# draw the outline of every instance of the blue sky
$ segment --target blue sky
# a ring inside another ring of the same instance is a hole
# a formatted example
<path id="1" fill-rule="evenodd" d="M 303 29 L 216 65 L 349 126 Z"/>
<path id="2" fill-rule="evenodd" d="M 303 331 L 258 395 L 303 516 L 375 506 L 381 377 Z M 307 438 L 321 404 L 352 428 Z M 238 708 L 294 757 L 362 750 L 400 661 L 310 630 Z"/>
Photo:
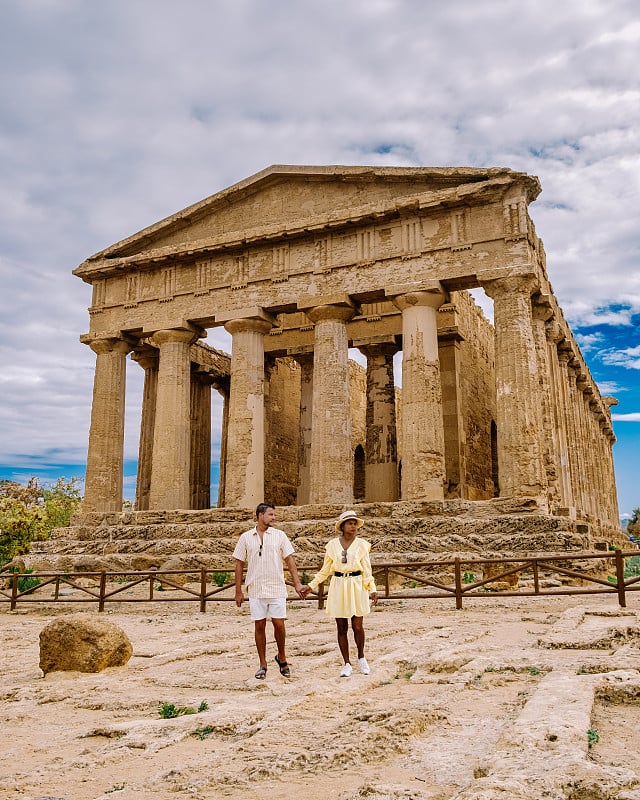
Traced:
<path id="1" fill-rule="evenodd" d="M 0 476 L 24 479 L 33 474 L 48 480 L 84 473 L 95 356 L 77 338 L 88 329 L 89 287 L 70 274 L 88 255 L 273 163 L 508 167 L 539 176 L 543 191 L 529 211 L 545 244 L 550 280 L 602 392 L 620 399 L 614 410 L 615 452 L 621 513 L 640 505 L 640 489 L 635 475 L 640 434 L 640 289 L 638 203 L 640 176 L 640 85 L 637 66 L 640 38 L 640 7 L 635 0 L 450 0 L 322 0 L 108 0 L 0 0 Z M 131 363 L 127 375 L 126 493 L 133 496 L 142 370 Z M 208 342 L 228 350 L 227 335 L 210 330 Z M 219 430 L 220 407 L 215 406 L 213 429 Z"/>

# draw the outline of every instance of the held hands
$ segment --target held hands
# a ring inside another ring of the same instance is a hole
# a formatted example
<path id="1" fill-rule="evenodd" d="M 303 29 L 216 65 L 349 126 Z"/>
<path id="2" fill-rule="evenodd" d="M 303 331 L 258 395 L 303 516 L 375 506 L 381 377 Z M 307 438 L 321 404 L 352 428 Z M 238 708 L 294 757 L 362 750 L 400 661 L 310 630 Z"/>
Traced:
<path id="1" fill-rule="evenodd" d="M 312 590 L 311 589 L 308 585 L 303 585 L 305 586 L 301 586 L 301 590 L 298 592 L 301 599 L 306 599 L 309 594 Z"/>

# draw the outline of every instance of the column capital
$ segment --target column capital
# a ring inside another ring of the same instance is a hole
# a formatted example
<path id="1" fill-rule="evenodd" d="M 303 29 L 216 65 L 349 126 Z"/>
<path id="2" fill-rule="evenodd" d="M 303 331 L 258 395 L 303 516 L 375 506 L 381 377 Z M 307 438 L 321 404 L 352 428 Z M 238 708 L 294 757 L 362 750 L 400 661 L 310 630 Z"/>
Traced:
<path id="1" fill-rule="evenodd" d="M 507 294 L 518 293 L 532 295 L 539 289 L 539 278 L 533 273 L 529 272 L 523 273 L 517 272 L 513 272 L 502 275 L 498 275 L 494 278 L 486 279 L 479 282 L 486 293 L 494 299 Z"/>
<path id="2" fill-rule="evenodd" d="M 372 342 L 363 342 L 354 342 L 353 345 L 364 355 L 368 357 L 384 356 L 391 357 L 395 355 L 400 349 L 399 345 L 394 341 Z"/>
<path id="3" fill-rule="evenodd" d="M 323 304 L 305 309 L 305 313 L 314 324 L 323 321 L 347 322 L 355 316 L 358 310 L 354 304 Z"/>
<path id="4" fill-rule="evenodd" d="M 558 321 L 555 317 L 551 317 L 546 321 L 545 332 L 548 342 L 558 345 L 566 337 Z"/>
<path id="5" fill-rule="evenodd" d="M 270 331 L 273 326 L 272 322 L 266 319 L 253 318 L 240 318 L 228 320 L 224 325 L 225 330 L 232 335 L 244 332 L 253 332 L 265 335 Z"/>
<path id="6" fill-rule="evenodd" d="M 197 333 L 191 330 L 181 329 L 167 329 L 156 331 L 151 338 L 150 336 L 152 342 L 158 346 L 169 342 L 189 344 L 189 345 L 196 341 L 199 337 Z"/>
<path id="7" fill-rule="evenodd" d="M 410 286 L 390 286 L 385 289 L 386 296 L 391 298 L 392 302 L 399 310 L 404 311 L 405 309 L 417 306 L 426 307 L 437 309 L 449 300 L 448 294 L 441 284 L 436 281 L 432 286 L 418 287 L 413 288 Z"/>
<path id="8" fill-rule="evenodd" d="M 532 310 L 533 318 L 536 320 L 546 322 L 550 320 L 554 317 L 554 312 L 549 295 L 542 294 L 538 294 L 533 297 Z"/>
<path id="9" fill-rule="evenodd" d="M 96 354 L 100 354 L 112 352 L 116 352 L 125 355 L 133 349 L 133 345 L 122 337 L 113 336 L 113 337 L 92 338 L 89 335 L 81 337 L 81 342 L 88 345 Z"/>
<path id="10" fill-rule="evenodd" d="M 159 353 L 158 349 L 149 345 L 142 345 L 144 346 L 134 348 L 132 355 L 132 359 L 140 365 L 144 370 L 157 368 L 159 363 Z"/>

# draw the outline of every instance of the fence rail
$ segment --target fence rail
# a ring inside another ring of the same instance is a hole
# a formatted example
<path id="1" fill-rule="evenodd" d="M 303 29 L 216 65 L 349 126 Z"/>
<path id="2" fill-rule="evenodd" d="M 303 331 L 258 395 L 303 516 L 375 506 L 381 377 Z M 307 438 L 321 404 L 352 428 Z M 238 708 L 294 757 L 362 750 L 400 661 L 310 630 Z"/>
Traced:
<path id="1" fill-rule="evenodd" d="M 374 564 L 373 569 L 379 596 L 384 599 L 454 599 L 457 610 L 463 608 L 463 598 L 483 599 L 499 597 L 531 597 L 590 594 L 616 594 L 620 607 L 626 607 L 626 593 L 640 590 L 640 559 L 638 551 L 625 552 L 618 550 L 604 553 L 580 553 L 546 554 L 533 557 L 434 560 L 430 561 Z M 9 602 L 11 611 L 24 603 L 97 603 L 98 611 L 103 612 L 107 603 L 198 602 L 200 612 L 204 613 L 208 602 L 233 602 L 234 569 L 200 569 L 196 588 L 184 585 L 179 576 L 194 576 L 194 570 L 181 570 L 134 572 L 112 571 L 67 573 L 49 572 L 11 573 L 5 569 L 0 571 L 0 584 L 4 578 L 8 585 L 0 589 L 0 604 Z M 603 572 L 614 572 L 604 578 L 569 564 L 593 559 L 603 560 Z M 542 587 L 543 576 L 551 572 L 581 584 Z M 517 575 L 516 585 L 527 572 L 532 578 L 517 588 L 505 590 L 496 584 L 504 583 L 506 579 Z M 145 584 L 149 586 L 145 596 L 126 596 L 128 591 Z M 315 598 L 319 608 L 324 608 L 325 588 L 322 583 Z M 630 574 L 625 574 L 625 562 L 628 558 L 637 559 Z M 484 572 L 487 565 L 491 565 L 490 575 L 477 580 L 476 571 Z M 437 577 L 443 574 L 453 574 L 453 581 L 445 583 Z M 300 573 L 315 572 L 315 567 L 298 567 Z M 83 579 L 93 581 L 92 585 L 77 583 Z M 399 589 L 392 588 L 393 582 L 401 584 Z M 72 597 L 65 587 L 69 587 L 76 596 Z M 209 575 L 215 586 L 210 586 Z M 165 587 L 174 590 L 166 593 Z"/>

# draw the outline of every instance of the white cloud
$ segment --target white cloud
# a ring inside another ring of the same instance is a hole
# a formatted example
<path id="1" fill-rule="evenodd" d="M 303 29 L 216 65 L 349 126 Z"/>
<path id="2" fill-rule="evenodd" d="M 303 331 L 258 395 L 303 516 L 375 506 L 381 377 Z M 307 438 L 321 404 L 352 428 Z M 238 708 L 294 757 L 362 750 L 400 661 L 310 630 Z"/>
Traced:
<path id="1" fill-rule="evenodd" d="M 604 363 L 614 365 L 618 365 L 628 369 L 640 370 L 640 344 L 637 347 L 627 348 L 620 350 L 610 350 L 601 354 L 601 358 Z"/>
<path id="2" fill-rule="evenodd" d="M 634 413 L 622 414 L 612 414 L 612 419 L 617 422 L 640 422 L 640 412 L 632 412 Z"/>

